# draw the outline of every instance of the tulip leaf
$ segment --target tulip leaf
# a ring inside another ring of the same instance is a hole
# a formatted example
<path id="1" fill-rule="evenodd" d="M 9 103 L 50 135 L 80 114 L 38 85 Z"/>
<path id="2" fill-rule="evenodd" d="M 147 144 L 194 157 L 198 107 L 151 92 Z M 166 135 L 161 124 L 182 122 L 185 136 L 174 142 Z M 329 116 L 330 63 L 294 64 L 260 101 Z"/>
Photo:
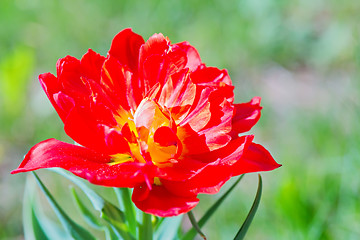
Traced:
<path id="1" fill-rule="evenodd" d="M 31 217 L 32 225 L 34 236 L 35 239 L 44 240 L 45 240 L 49 239 L 45 233 L 41 226 L 38 218 L 35 212 L 34 205 L 35 204 L 31 204 Z"/>
<path id="2" fill-rule="evenodd" d="M 143 219 L 142 223 L 140 227 L 139 235 L 139 239 L 144 240 L 152 240 L 153 238 L 153 227 L 151 219 L 152 217 L 151 215 L 144 212 L 143 213 Z"/>
<path id="3" fill-rule="evenodd" d="M 108 240 L 118 240 L 119 238 L 117 234 L 113 231 L 112 227 L 108 227 L 106 228 L 105 229 L 105 239 Z"/>
<path id="4" fill-rule="evenodd" d="M 157 230 L 154 235 L 154 239 L 160 240 L 175 239 L 179 228 L 182 221 L 183 216 L 181 215 L 173 217 L 161 218 L 163 219 L 157 229 Z"/>
<path id="5" fill-rule="evenodd" d="M 36 203 L 39 203 L 35 195 L 35 182 L 28 178 L 26 182 L 25 192 L 24 197 L 24 206 L 23 211 L 24 215 L 23 220 L 24 218 L 24 231 L 25 239 L 37 239 L 66 240 L 71 240 L 73 239 L 69 234 L 59 227 L 59 225 L 54 222 L 50 219 L 45 216 L 41 211 L 40 206 Z M 36 228 L 41 228 L 41 230 L 46 236 L 40 233 L 36 233 L 38 238 L 34 236 L 32 227 L 33 228 L 35 224 L 37 224 Z"/>
<path id="6" fill-rule="evenodd" d="M 106 221 L 112 226 L 115 233 L 117 233 L 118 237 L 127 240 L 135 239 L 130 233 L 127 226 L 124 224 L 125 218 L 124 213 L 118 208 L 114 205 L 101 197 L 95 191 L 90 188 L 83 182 L 78 178 L 62 169 L 58 168 L 52 168 L 51 170 L 63 176 L 71 181 L 79 187 L 85 194 L 89 199 L 92 204 L 96 210 L 100 212 L 100 217 Z"/>
<path id="7" fill-rule="evenodd" d="M 26 182 L 26 184 L 23 203 L 23 219 L 24 235 L 25 239 L 43 239 L 45 240 L 49 239 L 46 235 L 43 229 L 40 224 L 38 217 L 36 213 L 33 193 L 34 189 L 33 184 L 31 187 L 30 184 L 29 178 Z"/>
<path id="8" fill-rule="evenodd" d="M 76 192 L 75 188 L 71 187 L 71 191 L 74 198 L 75 202 L 79 209 L 86 222 L 92 227 L 96 229 L 100 230 L 104 228 L 99 221 L 90 211 L 81 200 Z"/>
<path id="9" fill-rule="evenodd" d="M 128 224 L 130 232 L 133 236 L 136 236 L 137 223 L 136 216 L 136 212 L 134 206 L 134 205 L 131 200 L 131 196 L 130 189 L 126 188 L 114 188 L 114 190 L 118 199 L 121 204 L 120 205 L 124 207 L 125 214 Z"/>
<path id="10" fill-rule="evenodd" d="M 190 221 L 194 228 L 201 237 L 205 240 L 206 240 L 206 238 L 205 234 L 201 231 L 200 227 L 197 222 L 191 210 L 189 213 L 188 211 L 188 214 Z"/>
<path id="11" fill-rule="evenodd" d="M 68 179 L 78 186 L 86 195 L 89 199 L 92 204 L 97 211 L 102 211 L 102 210 L 104 207 L 106 200 L 105 200 L 101 197 L 94 191 L 91 189 L 83 182 L 78 178 L 73 175 L 70 174 L 64 170 L 59 168 L 51 168 L 53 169 L 48 169 L 55 172 L 59 174 Z"/>
<path id="12" fill-rule="evenodd" d="M 253 203 L 251 208 L 245 220 L 235 237 L 234 240 L 240 240 L 244 239 L 245 236 L 249 227 L 250 226 L 253 219 L 258 208 L 260 202 L 262 191 L 262 179 L 260 173 L 259 176 L 259 180 L 257 192 Z"/>
<path id="13" fill-rule="evenodd" d="M 67 232 L 60 228 L 58 224 L 57 224 L 40 212 L 36 206 L 35 204 L 34 207 L 34 213 L 46 235 L 48 239 L 55 240 L 73 240 L 73 236 L 72 238 Z M 25 239 L 29 239 L 27 238 L 25 237 Z M 40 238 L 40 240 L 44 239 Z"/>
<path id="14" fill-rule="evenodd" d="M 225 193 L 209 208 L 203 216 L 198 222 L 198 225 L 200 228 L 204 226 L 204 225 L 214 213 L 226 198 L 233 190 L 236 186 L 241 180 L 245 174 L 242 174 Z M 197 232 L 194 227 L 193 229 L 192 227 L 182 238 L 182 240 L 192 240 L 196 236 Z"/>
<path id="15" fill-rule="evenodd" d="M 43 192 L 51 205 L 59 219 L 65 229 L 73 238 L 81 240 L 82 239 L 87 240 L 96 239 L 89 232 L 79 225 L 72 220 L 64 211 L 58 204 L 45 186 L 35 172 L 33 172 L 33 176 L 34 175 L 37 182 Z"/>

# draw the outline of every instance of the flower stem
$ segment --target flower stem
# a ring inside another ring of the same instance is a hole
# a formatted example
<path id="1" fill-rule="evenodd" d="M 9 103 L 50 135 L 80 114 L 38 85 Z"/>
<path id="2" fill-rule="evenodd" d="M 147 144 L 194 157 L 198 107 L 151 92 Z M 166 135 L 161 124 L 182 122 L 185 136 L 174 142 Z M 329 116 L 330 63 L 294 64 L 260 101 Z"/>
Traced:
<path id="1" fill-rule="evenodd" d="M 193 226 L 199 234 L 204 240 L 206 240 L 206 236 L 205 235 L 201 230 L 194 216 L 192 211 L 191 211 L 187 213 L 191 223 L 192 223 Z"/>
<path id="2" fill-rule="evenodd" d="M 143 240 L 152 240 L 153 238 L 153 232 L 152 217 L 151 215 L 144 212 L 143 215 L 143 222 L 141 228 L 140 235 L 140 239 Z"/>
<path id="3" fill-rule="evenodd" d="M 136 214 L 134 206 L 131 200 L 131 194 L 130 189 L 126 188 L 114 188 L 114 190 L 117 196 L 119 201 L 124 209 L 125 213 L 126 219 L 127 220 L 130 232 L 133 236 L 136 236 L 136 226 L 137 228 Z"/>

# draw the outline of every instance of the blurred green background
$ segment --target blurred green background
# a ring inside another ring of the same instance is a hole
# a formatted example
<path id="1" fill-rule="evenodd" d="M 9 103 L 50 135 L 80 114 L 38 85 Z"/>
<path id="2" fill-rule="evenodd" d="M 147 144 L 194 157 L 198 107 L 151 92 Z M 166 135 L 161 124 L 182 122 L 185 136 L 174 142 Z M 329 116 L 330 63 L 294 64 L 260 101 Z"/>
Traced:
<path id="1" fill-rule="evenodd" d="M 45 71 L 55 73 L 56 60 L 69 54 L 79 58 L 90 48 L 105 56 L 115 34 L 124 28 L 130 27 L 146 39 L 154 33 L 160 32 L 169 37 L 172 42 L 188 41 L 197 48 L 206 65 L 227 68 L 236 88 L 236 102 L 245 102 L 256 96 L 262 96 L 263 114 L 261 120 L 251 132 L 256 135 L 255 140 L 268 148 L 283 167 L 275 171 L 263 174 L 264 180 L 263 198 L 247 239 L 360 239 L 360 123 L 360 87 L 359 80 L 360 50 L 360 1 L 348 0 L 339 1 L 333 0 L 197 0 L 137 1 L 115 0 L 100 1 L 90 0 L 0 0 L 0 239 L 23 239 L 21 208 L 26 174 L 10 175 L 10 171 L 17 167 L 30 147 L 40 141 L 53 137 L 65 141 L 70 141 L 63 131 L 63 126 L 37 81 L 37 76 Z M 236 233 L 252 203 L 256 191 L 257 179 L 256 174 L 249 174 L 204 229 L 210 239 L 231 239 Z M 218 196 L 201 196 L 202 201 L 194 212 L 199 216 Z M 66 183 L 57 194 L 60 204 L 67 205 L 69 192 Z M 51 183 L 51 175 L 39 170 L 45 183 Z"/>

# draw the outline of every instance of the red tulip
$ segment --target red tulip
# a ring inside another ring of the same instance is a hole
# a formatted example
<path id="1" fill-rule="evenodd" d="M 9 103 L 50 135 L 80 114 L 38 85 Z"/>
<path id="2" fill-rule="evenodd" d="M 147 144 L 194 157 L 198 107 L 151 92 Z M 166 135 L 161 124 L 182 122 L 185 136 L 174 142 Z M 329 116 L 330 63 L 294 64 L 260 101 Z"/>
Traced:
<path id="1" fill-rule="evenodd" d="M 115 36 L 106 58 L 90 50 L 79 60 L 68 55 L 57 62 L 57 77 L 50 73 L 46 73 L 39 76 L 40 83 L 64 124 L 65 131 L 79 146 L 51 139 L 40 142 L 33 147 L 20 165 L 13 173 L 25 172 L 43 168 L 61 167 L 92 183 L 105 186 L 134 188 L 132 199 L 138 208 L 147 213 L 163 217 L 172 216 L 187 212 L 197 205 L 199 192 L 211 194 L 218 192 L 222 185 L 232 177 L 245 173 L 272 170 L 280 166 L 265 148 L 253 142 L 253 135 L 238 136 L 254 127 L 260 116 L 260 97 L 255 97 L 249 103 L 234 104 L 233 86 L 227 71 L 207 66 L 202 63 L 197 50 L 186 42 L 173 44 L 161 34 L 155 34 L 146 42 L 130 29 L 125 29 Z"/>

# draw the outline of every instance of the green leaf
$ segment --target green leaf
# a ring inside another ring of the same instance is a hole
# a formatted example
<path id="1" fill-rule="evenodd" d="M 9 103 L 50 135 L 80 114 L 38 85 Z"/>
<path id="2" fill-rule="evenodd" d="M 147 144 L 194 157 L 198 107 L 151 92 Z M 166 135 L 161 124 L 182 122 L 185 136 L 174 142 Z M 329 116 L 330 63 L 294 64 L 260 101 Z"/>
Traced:
<path id="1" fill-rule="evenodd" d="M 126 240 L 130 240 L 135 238 L 130 234 L 128 227 L 124 222 L 125 218 L 124 214 L 121 210 L 111 203 L 99 196 L 95 191 L 90 188 L 80 179 L 64 170 L 59 168 L 53 168 L 49 169 L 63 176 L 71 181 L 79 187 L 85 194 L 89 199 L 92 204 L 96 210 L 100 212 L 100 217 L 106 221 L 112 226 L 114 231 L 117 233 L 118 237 Z"/>
<path id="2" fill-rule="evenodd" d="M 196 220 L 191 210 L 189 213 L 188 211 L 188 214 L 190 221 L 194 228 L 201 237 L 205 240 L 206 240 L 206 238 L 205 234 L 201 231 L 200 227 L 196 221 Z"/>
<path id="3" fill-rule="evenodd" d="M 83 182 L 78 178 L 73 175 L 70 174 L 66 171 L 62 169 L 58 168 L 51 168 L 49 170 L 57 173 L 68 179 L 78 186 L 87 196 L 94 207 L 96 211 L 102 211 L 102 210 L 104 207 L 106 200 L 105 200 L 101 197 L 93 190 L 90 188 Z"/>
<path id="4" fill-rule="evenodd" d="M 212 205 L 206 212 L 203 217 L 199 220 L 198 225 L 200 228 L 204 226 L 204 225 L 214 213 L 226 198 L 233 190 L 236 186 L 241 180 L 243 178 L 244 174 L 242 175 L 241 175 L 229 189 Z M 182 240 L 192 240 L 196 236 L 197 232 L 194 227 L 193 229 L 192 227 L 182 238 Z"/>
<path id="5" fill-rule="evenodd" d="M 35 172 L 32 172 L 38 184 L 50 203 L 59 219 L 65 229 L 73 238 L 81 240 L 81 239 L 88 240 L 95 239 L 89 232 L 79 225 L 74 222 L 62 209 L 58 204 L 45 186 Z"/>
<path id="6" fill-rule="evenodd" d="M 161 240 L 175 239 L 178 230 L 180 226 L 182 221 L 183 215 L 178 215 L 180 216 L 173 217 L 161 218 L 163 219 L 157 229 L 157 230 L 154 235 L 154 239 Z"/>
<path id="7" fill-rule="evenodd" d="M 34 212 L 40 224 L 48 238 L 48 239 L 55 240 L 73 240 L 73 237 L 72 237 L 65 231 L 55 222 L 45 216 L 44 214 L 40 213 L 39 209 L 34 204 Z"/>
<path id="8" fill-rule="evenodd" d="M 48 238 L 45 233 L 39 222 L 38 218 L 35 211 L 33 191 L 34 191 L 34 186 L 30 184 L 29 178 L 28 180 L 27 178 L 25 189 L 23 204 L 23 221 L 24 233 L 25 239 L 44 239 L 44 240 L 48 239 Z"/>
<path id="9" fill-rule="evenodd" d="M 153 232 L 152 217 L 151 215 L 144 212 L 143 215 L 143 221 L 141 225 L 139 235 L 139 239 L 144 240 L 152 240 L 153 238 Z"/>
<path id="10" fill-rule="evenodd" d="M 105 239 L 108 240 L 118 240 L 119 238 L 117 234 L 116 234 L 112 228 L 113 227 L 106 227 L 105 230 Z"/>
<path id="11" fill-rule="evenodd" d="M 96 229 L 100 230 L 104 228 L 99 221 L 91 212 L 85 205 L 79 197 L 76 191 L 72 186 L 71 189 L 70 189 L 74 198 L 76 204 L 85 220 L 90 226 Z"/>
<path id="12" fill-rule="evenodd" d="M 136 217 L 136 213 L 133 202 L 132 203 L 131 198 L 130 189 L 126 188 L 114 188 L 114 190 L 118 199 L 121 206 L 124 206 L 125 213 L 127 224 L 128 222 L 129 229 L 132 235 L 136 237 L 137 222 Z"/>
<path id="13" fill-rule="evenodd" d="M 37 233 L 38 239 L 64 240 L 72 240 L 73 238 L 65 231 L 59 227 L 59 225 L 48 218 L 43 214 L 37 200 L 35 193 L 36 191 L 35 186 L 35 182 L 28 178 L 26 182 L 25 192 L 24 199 L 24 206 L 23 210 L 24 214 L 24 227 L 25 239 L 37 239 L 33 234 L 32 229 L 33 223 L 38 224 L 41 229 L 46 236 L 44 237 L 41 233 Z M 25 220 L 30 218 L 30 222 Z M 28 208 L 31 207 L 31 209 Z"/>
<path id="14" fill-rule="evenodd" d="M 101 218 L 102 218 L 108 222 L 120 236 L 126 240 L 135 239 L 131 236 L 127 226 L 125 225 L 124 220 L 124 214 L 117 207 L 112 204 L 108 202 L 106 202 L 101 212 Z"/>
<path id="15" fill-rule="evenodd" d="M 260 202 L 262 191 L 262 179 L 260 173 L 259 176 L 259 180 L 257 192 L 252 206 L 245 220 L 234 239 L 235 240 L 240 240 L 244 239 L 245 236 L 249 227 L 250 226 L 253 219 L 258 208 Z"/>

